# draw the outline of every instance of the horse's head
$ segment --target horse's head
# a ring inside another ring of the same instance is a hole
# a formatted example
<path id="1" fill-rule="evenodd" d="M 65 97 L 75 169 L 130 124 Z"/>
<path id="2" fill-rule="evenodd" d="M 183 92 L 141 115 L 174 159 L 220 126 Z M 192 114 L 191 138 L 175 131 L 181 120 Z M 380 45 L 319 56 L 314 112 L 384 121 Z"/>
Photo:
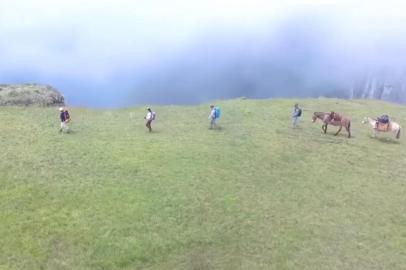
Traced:
<path id="1" fill-rule="evenodd" d="M 317 116 L 315 112 L 312 117 L 312 121 L 313 123 L 316 122 L 317 118 Z"/>
<path id="2" fill-rule="evenodd" d="M 362 124 L 365 124 L 369 122 L 369 117 L 364 117 L 362 121 Z"/>

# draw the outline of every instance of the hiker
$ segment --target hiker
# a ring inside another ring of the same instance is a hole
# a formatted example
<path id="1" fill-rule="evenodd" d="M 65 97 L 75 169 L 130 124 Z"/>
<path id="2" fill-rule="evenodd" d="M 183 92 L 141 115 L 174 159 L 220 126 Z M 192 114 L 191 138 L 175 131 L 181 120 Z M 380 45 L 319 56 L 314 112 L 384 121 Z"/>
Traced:
<path id="1" fill-rule="evenodd" d="M 147 115 L 143 118 L 147 120 L 146 125 L 147 129 L 148 127 L 149 132 L 152 132 L 152 128 L 151 125 L 153 120 L 155 120 L 156 113 L 151 110 L 151 108 L 147 108 L 148 113 L 147 114 Z"/>
<path id="2" fill-rule="evenodd" d="M 375 129 L 378 129 L 379 123 L 384 124 L 382 125 L 386 125 L 388 124 L 390 120 L 388 115 L 383 115 L 379 117 L 377 117 L 375 127 Z"/>
<path id="3" fill-rule="evenodd" d="M 59 108 L 60 114 L 60 119 L 61 121 L 59 133 L 60 132 L 66 131 L 64 132 L 69 133 L 69 129 L 68 124 L 69 123 L 71 119 L 68 111 L 62 107 Z"/>
<path id="4" fill-rule="evenodd" d="M 294 106 L 294 108 L 292 114 L 292 124 L 293 128 L 298 128 L 298 126 L 302 112 L 302 109 L 298 106 L 297 102 Z"/>
<path id="5" fill-rule="evenodd" d="M 214 105 L 210 105 L 210 109 L 211 109 L 209 117 L 210 123 L 210 129 L 215 129 L 216 127 L 216 120 L 218 117 L 217 109 Z"/>

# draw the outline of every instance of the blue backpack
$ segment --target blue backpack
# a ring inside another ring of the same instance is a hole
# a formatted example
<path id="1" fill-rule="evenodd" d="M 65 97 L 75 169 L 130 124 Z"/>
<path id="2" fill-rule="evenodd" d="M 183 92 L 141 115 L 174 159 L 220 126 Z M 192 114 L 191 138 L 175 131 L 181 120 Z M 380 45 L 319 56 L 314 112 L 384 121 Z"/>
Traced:
<path id="1" fill-rule="evenodd" d="M 220 118 L 221 114 L 221 111 L 219 107 L 216 107 L 215 110 L 215 117 L 216 119 Z"/>

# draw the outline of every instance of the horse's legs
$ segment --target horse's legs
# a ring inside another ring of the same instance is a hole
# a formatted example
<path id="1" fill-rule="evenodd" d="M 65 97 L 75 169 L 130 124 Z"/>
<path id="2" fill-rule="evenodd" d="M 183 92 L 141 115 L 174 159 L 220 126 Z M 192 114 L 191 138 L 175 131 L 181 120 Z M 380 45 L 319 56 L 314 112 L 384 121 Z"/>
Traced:
<path id="1" fill-rule="evenodd" d="M 399 139 L 400 137 L 400 128 L 395 130 L 394 129 L 394 134 L 396 139 Z"/>
<path id="2" fill-rule="evenodd" d="M 342 126 L 341 124 L 338 130 L 334 135 L 335 136 L 337 136 L 340 132 L 342 130 Z"/>
<path id="3" fill-rule="evenodd" d="M 348 138 L 352 137 L 351 136 L 350 127 L 348 126 L 346 126 L 346 130 L 348 133 Z"/>
<path id="4" fill-rule="evenodd" d="M 323 124 L 322 127 L 323 132 L 324 130 L 324 134 L 326 134 L 327 130 L 327 124 Z"/>

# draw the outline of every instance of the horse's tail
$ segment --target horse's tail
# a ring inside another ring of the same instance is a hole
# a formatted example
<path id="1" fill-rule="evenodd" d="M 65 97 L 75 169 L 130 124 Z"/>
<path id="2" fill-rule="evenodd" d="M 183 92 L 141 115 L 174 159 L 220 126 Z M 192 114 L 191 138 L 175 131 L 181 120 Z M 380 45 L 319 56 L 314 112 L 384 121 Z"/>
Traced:
<path id="1" fill-rule="evenodd" d="M 397 130 L 396 138 L 399 139 L 400 137 L 401 128 L 399 126 L 398 132 Z"/>

